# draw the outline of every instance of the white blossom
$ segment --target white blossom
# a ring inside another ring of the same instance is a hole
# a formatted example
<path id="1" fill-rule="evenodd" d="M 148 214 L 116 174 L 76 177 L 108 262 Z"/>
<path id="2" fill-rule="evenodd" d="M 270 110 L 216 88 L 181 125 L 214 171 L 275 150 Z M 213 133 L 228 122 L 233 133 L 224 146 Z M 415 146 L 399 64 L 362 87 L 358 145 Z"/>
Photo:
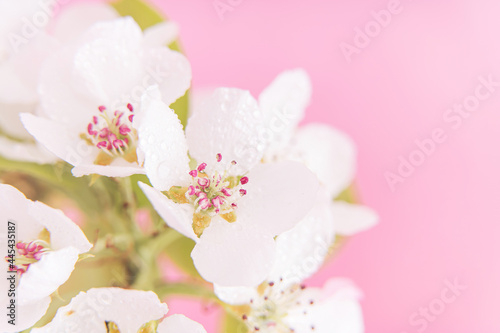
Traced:
<path id="1" fill-rule="evenodd" d="M 5 260 L 0 260 L 0 269 L 4 272 L 11 271 L 18 272 L 8 274 L 14 276 L 18 287 L 15 287 L 17 312 L 16 326 L 9 325 L 5 319 L 0 324 L 0 329 L 5 332 L 16 332 L 27 328 L 33 325 L 43 316 L 51 301 L 50 295 L 69 278 L 80 255 L 90 250 L 91 245 L 77 225 L 58 210 L 51 208 L 40 202 L 33 202 L 25 198 L 23 194 L 11 186 L 0 184 L 0 217 L 2 224 L 0 235 L 3 249 L 14 248 L 18 251 L 13 265 Z M 0 282 L 2 286 L 1 290 L 9 290 L 9 281 L 4 278 Z M 0 296 L 4 305 L 9 303 L 8 295 L 6 291 Z"/>

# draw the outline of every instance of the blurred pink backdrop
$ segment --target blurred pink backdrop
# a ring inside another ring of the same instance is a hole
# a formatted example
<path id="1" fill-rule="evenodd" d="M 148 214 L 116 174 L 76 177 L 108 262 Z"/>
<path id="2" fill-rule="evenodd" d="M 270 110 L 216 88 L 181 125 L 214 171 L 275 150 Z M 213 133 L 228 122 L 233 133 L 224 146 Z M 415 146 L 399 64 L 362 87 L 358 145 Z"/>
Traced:
<path id="1" fill-rule="evenodd" d="M 382 220 L 376 228 L 352 238 L 338 257 L 310 281 L 308 285 L 320 285 L 332 275 L 349 277 L 363 289 L 365 296 L 362 302 L 367 333 L 500 332 L 500 90 L 500 47 L 500 2 L 492 0 L 369 0 L 304 1 L 226 0 L 151 0 L 169 17 L 180 24 L 182 43 L 193 68 L 193 87 L 224 86 L 247 88 L 256 96 L 281 70 L 303 66 L 309 73 L 313 83 L 313 97 L 305 122 L 322 121 L 337 127 L 351 135 L 360 149 L 357 184 L 362 201 L 379 212 Z M 218 311 L 188 300 L 173 300 L 168 303 L 172 313 L 185 313 L 207 325 L 208 332 L 215 332 Z M 402 177 L 392 190 L 385 178 L 387 172 L 397 173 L 401 157 L 419 164 Z M 428 146 L 427 156 L 419 152 L 415 140 L 428 141 L 435 129 L 440 129 L 442 142 Z M 474 96 L 481 77 L 494 83 L 479 89 L 491 89 L 487 97 L 474 106 Z M 466 102 L 474 110 L 461 116 L 449 113 L 454 104 Z M 369 42 L 354 38 L 356 27 L 369 30 Z M 347 58 L 340 49 L 348 43 L 359 50 Z M 453 292 L 447 285 L 456 282 L 468 288 Z M 379 12 L 383 10 L 393 10 L 390 19 Z M 225 12 L 218 12 L 214 5 L 223 3 Z M 420 312 L 430 307 L 428 319 Z M 385 26 L 375 23 L 375 15 Z"/>

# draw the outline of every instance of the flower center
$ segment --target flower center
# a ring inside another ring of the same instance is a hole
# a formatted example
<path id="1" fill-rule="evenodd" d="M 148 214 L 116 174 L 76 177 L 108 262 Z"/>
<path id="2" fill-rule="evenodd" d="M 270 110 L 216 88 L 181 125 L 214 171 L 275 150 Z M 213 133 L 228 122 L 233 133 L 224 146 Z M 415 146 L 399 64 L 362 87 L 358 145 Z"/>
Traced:
<path id="1" fill-rule="evenodd" d="M 296 285 L 284 289 L 279 288 L 279 284 L 275 284 L 272 282 L 260 285 L 258 289 L 259 293 L 259 297 L 250 301 L 250 306 L 248 311 L 241 316 L 249 329 L 249 332 L 269 333 L 294 332 L 293 327 L 289 327 L 283 320 L 288 314 L 289 310 L 293 307 L 302 305 L 297 299 L 306 287 L 303 285 Z M 309 300 L 308 305 L 310 306 L 314 305 L 314 300 Z M 307 316 L 307 310 L 302 314 Z"/>
<path id="2" fill-rule="evenodd" d="M 17 257 L 15 258 L 15 262 L 14 269 L 10 269 L 13 271 L 16 271 L 21 275 L 27 271 L 31 264 L 38 262 L 44 254 L 51 250 L 48 243 L 42 240 L 37 240 L 28 243 L 26 242 L 19 242 L 16 244 L 17 252 Z"/>
<path id="3" fill-rule="evenodd" d="M 137 162 L 136 148 L 138 139 L 137 131 L 132 127 L 134 107 L 129 103 L 126 111 L 117 110 L 113 112 L 108 111 L 105 106 L 98 106 L 99 114 L 92 117 L 92 121 L 87 126 L 87 133 L 80 135 L 87 143 L 100 149 L 100 153 L 96 159 L 95 164 L 102 165 L 109 165 L 115 158 L 120 157 L 131 163 Z"/>
<path id="4" fill-rule="evenodd" d="M 228 173 L 231 167 L 237 164 L 236 161 L 232 161 L 223 174 L 216 171 L 210 175 L 206 173 L 207 163 L 201 163 L 197 168 L 190 171 L 191 183 L 188 187 L 173 187 L 165 194 L 172 200 L 177 203 L 187 203 L 192 204 L 195 209 L 193 217 L 193 229 L 199 238 L 206 227 L 208 227 L 212 218 L 218 215 L 230 223 L 235 222 L 236 218 L 237 201 L 247 193 L 243 186 L 249 182 L 248 177 L 244 176 L 230 176 Z M 217 162 L 222 163 L 222 155 L 217 153 Z"/>

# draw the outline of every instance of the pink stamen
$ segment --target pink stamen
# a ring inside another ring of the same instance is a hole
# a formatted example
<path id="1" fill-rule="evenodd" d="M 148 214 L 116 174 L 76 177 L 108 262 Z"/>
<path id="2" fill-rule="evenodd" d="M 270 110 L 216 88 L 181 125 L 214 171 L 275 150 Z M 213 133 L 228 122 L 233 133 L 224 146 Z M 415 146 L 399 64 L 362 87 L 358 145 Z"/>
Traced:
<path id="1" fill-rule="evenodd" d="M 133 106 L 129 103 L 127 106 L 128 110 L 124 111 L 116 110 L 113 112 L 108 111 L 106 107 L 102 105 L 98 107 L 99 112 L 103 113 L 102 120 L 97 116 L 92 116 L 92 120 L 87 127 L 88 137 L 93 145 L 100 149 L 106 148 L 111 156 L 123 154 L 129 147 L 129 143 L 135 143 L 135 139 L 136 133 L 133 128 L 131 123 L 134 115 L 130 114 L 133 110 Z"/>
<path id="2" fill-rule="evenodd" d="M 125 144 L 123 140 L 120 140 L 118 139 L 113 141 L 113 146 L 116 148 L 123 147 Z"/>
<path id="3" fill-rule="evenodd" d="M 238 184 L 234 184 L 232 177 L 227 176 L 227 170 L 222 173 L 216 171 L 212 174 L 208 174 L 204 171 L 207 167 L 207 163 L 202 163 L 195 169 L 188 172 L 193 177 L 191 185 L 187 187 L 186 198 L 194 205 L 196 209 L 207 211 L 203 213 L 213 216 L 219 214 L 225 214 L 232 211 L 238 207 L 235 202 L 248 192 Z M 244 185 L 248 182 L 248 177 L 244 177 L 239 180 Z M 222 161 L 222 154 L 217 154 L 218 163 Z M 237 163 L 233 160 L 230 164 L 234 165 Z M 239 195 L 232 195 L 236 193 Z"/>
<path id="4" fill-rule="evenodd" d="M 124 136 L 131 132 L 131 129 L 126 125 L 121 125 L 119 128 L 119 133 Z"/>
<path id="5" fill-rule="evenodd" d="M 98 132 L 94 130 L 93 129 L 93 124 L 91 123 L 89 123 L 87 127 L 88 134 L 92 136 L 95 136 Z"/>
<path id="6" fill-rule="evenodd" d="M 107 141 L 101 141 L 97 143 L 97 147 L 99 148 L 103 148 L 107 146 Z"/>
<path id="7" fill-rule="evenodd" d="M 108 136 L 109 130 L 107 127 L 102 129 L 101 129 L 99 133 L 99 136 L 100 138 L 104 138 Z"/>
<path id="8" fill-rule="evenodd" d="M 192 185 L 188 187 L 188 192 L 187 190 L 188 195 L 190 195 L 191 196 L 196 194 L 196 190 L 194 186 L 192 186 Z"/>
<path id="9" fill-rule="evenodd" d="M 131 122 L 133 122 L 134 115 L 129 115 L 128 120 Z"/>
<path id="10" fill-rule="evenodd" d="M 220 207 L 224 202 L 223 198 L 219 196 L 218 196 L 214 198 L 213 197 L 212 202 L 213 206 L 217 208 L 221 208 Z"/>
<path id="11" fill-rule="evenodd" d="M 26 243 L 20 242 L 15 245 L 18 250 L 18 255 L 22 256 L 26 258 L 31 259 L 40 260 L 42 256 L 47 252 L 44 246 L 40 245 L 35 242 Z M 14 270 L 21 274 L 25 273 L 31 264 L 29 262 L 28 264 L 24 264 L 14 267 Z"/>
<path id="12" fill-rule="evenodd" d="M 200 208 L 204 210 L 210 208 L 211 206 L 211 204 L 209 200 L 207 199 L 209 198 L 204 198 L 199 201 Z"/>
<path id="13" fill-rule="evenodd" d="M 209 186 L 210 184 L 210 180 L 207 178 L 199 178 L 198 181 L 198 185 L 199 183 L 200 187 L 205 188 Z"/>

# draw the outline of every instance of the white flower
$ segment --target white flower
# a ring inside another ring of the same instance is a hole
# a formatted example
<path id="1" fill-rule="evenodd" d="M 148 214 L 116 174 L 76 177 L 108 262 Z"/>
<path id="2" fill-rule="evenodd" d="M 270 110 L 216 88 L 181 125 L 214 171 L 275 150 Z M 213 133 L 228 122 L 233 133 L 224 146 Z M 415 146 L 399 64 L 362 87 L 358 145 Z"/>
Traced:
<path id="1" fill-rule="evenodd" d="M 322 288 L 310 287 L 299 285 L 284 286 L 280 281 L 266 283 L 258 288 L 225 288 L 221 290 L 215 289 L 216 293 L 228 303 L 234 305 L 243 305 L 242 319 L 249 328 L 249 332 L 270 333 L 286 333 L 290 332 L 301 333 L 315 332 L 320 333 L 362 333 L 364 329 L 362 311 L 358 301 L 361 296 L 360 292 L 349 280 L 338 278 L 332 278 L 326 282 Z"/>
<path id="2" fill-rule="evenodd" d="M 61 333 L 65 332 L 78 333 L 133 333 L 146 332 L 169 333 L 206 333 L 205 329 L 198 323 L 182 315 L 173 315 L 165 318 L 168 311 L 167 305 L 161 302 L 156 294 L 150 291 L 129 290 L 117 288 L 94 288 L 76 295 L 67 306 L 59 308 L 55 317 L 52 322 L 41 328 L 34 328 L 31 333 Z"/>
<path id="3" fill-rule="evenodd" d="M 226 287 L 215 285 L 214 290 L 218 297 L 226 303 L 234 305 L 246 305 L 248 310 L 241 314 L 250 331 L 267 332 L 312 332 L 327 333 L 331 332 L 342 333 L 363 333 L 363 322 L 361 309 L 357 301 L 360 295 L 359 291 L 347 281 L 342 279 L 330 279 L 323 288 L 307 288 L 302 284 L 303 280 L 313 275 L 322 266 L 331 246 L 334 242 L 338 218 L 324 188 L 315 206 L 303 220 L 292 229 L 278 236 L 276 240 L 276 261 L 265 282 L 257 288 L 241 287 Z M 362 218 L 362 220 L 377 218 L 375 213 L 371 212 Z"/>
<path id="4" fill-rule="evenodd" d="M 11 269 L 18 273 L 8 273 L 9 277 L 13 275 L 18 283 L 16 290 L 17 322 L 14 328 L 5 321 L 0 322 L 0 329 L 4 332 L 12 332 L 22 330 L 35 324 L 44 314 L 50 303 L 50 295 L 68 279 L 80 254 L 87 252 L 92 247 L 79 227 L 75 224 L 60 211 L 49 207 L 39 202 L 33 202 L 25 198 L 23 194 L 11 186 L 0 184 L 0 218 L 2 222 L 0 233 L 2 248 L 17 249 L 14 267 L 5 260 L 1 260 L 0 268 L 4 273 Z M 4 277 L 0 282 L 3 286 L 1 290 L 9 290 L 8 282 Z M 8 304 L 7 293 L 3 293 L 0 297 L 2 298 L 2 304 Z M 15 224 L 14 231 L 11 227 Z"/>
<path id="5" fill-rule="evenodd" d="M 323 201 L 325 205 L 323 211 L 329 210 L 333 211 L 333 216 L 323 220 L 323 225 L 316 230 L 323 230 L 322 243 L 330 245 L 329 240 L 333 240 L 335 233 L 348 236 L 371 227 L 376 224 L 378 218 L 375 212 L 364 206 L 338 201 L 330 202 L 353 183 L 356 169 L 356 146 L 347 135 L 329 125 L 312 123 L 304 126 L 298 126 L 303 119 L 311 97 L 311 82 L 306 72 L 301 69 L 296 69 L 282 72 L 259 96 L 259 104 L 264 126 L 257 131 L 257 135 L 252 139 L 256 146 L 264 147 L 264 162 L 273 162 L 287 160 L 294 160 L 305 164 L 318 178 L 324 189 L 318 202 Z M 206 100 L 209 95 L 206 90 L 201 94 L 195 94 L 196 102 L 192 111 L 196 115 L 203 112 L 203 103 L 200 99 Z M 310 244 L 318 236 L 311 237 Z M 332 219 L 336 220 L 333 227 Z"/>
<path id="6" fill-rule="evenodd" d="M 51 11 L 55 7 L 40 1 L 28 0 L 18 1 L 0 0 L 0 111 L 2 115 L 0 119 L 0 154 L 8 159 L 40 163 L 52 163 L 56 161 L 57 157 L 45 149 L 41 144 L 34 142 L 33 138 L 24 128 L 19 118 L 19 114 L 28 112 L 36 115 L 39 101 L 37 89 L 41 67 L 46 58 L 56 51 L 69 35 L 76 36 L 82 29 L 99 20 L 117 17 L 117 13 L 108 5 L 98 3 L 88 4 L 78 4 L 62 11 L 56 20 L 52 19 L 55 14 Z M 52 34 L 48 34 L 47 30 L 54 30 Z M 52 24 L 54 29 L 49 29 Z"/>
<path id="7" fill-rule="evenodd" d="M 32 0 L 18 1 L 0 0 L 0 139 L 0 155 L 13 160 L 17 160 L 41 163 L 49 163 L 54 161 L 55 157 L 33 141 L 31 136 L 24 129 L 19 119 L 19 112 L 34 112 L 38 101 L 36 90 L 38 76 L 41 64 L 57 43 L 45 33 L 45 25 L 35 26 L 30 20 L 33 16 L 42 14 L 46 18 L 53 13 L 43 12 L 39 1 Z"/>
<path id="8" fill-rule="evenodd" d="M 369 225 L 373 225 L 377 219 L 376 214 L 367 208 L 349 209 L 342 215 L 336 207 L 351 207 L 346 203 L 332 203 L 327 191 L 323 188 L 314 207 L 302 221 L 289 231 L 283 233 L 276 238 L 276 260 L 265 282 L 258 288 L 214 286 L 214 291 L 221 300 L 231 305 L 248 305 L 250 310 L 241 315 L 250 329 L 259 328 L 259 332 L 310 332 L 314 326 L 314 332 L 327 333 L 331 332 L 348 333 L 363 332 L 363 323 L 361 310 L 357 301 L 359 293 L 350 283 L 341 279 L 331 279 L 322 289 L 305 287 L 302 282 L 317 272 L 324 262 L 339 230 L 352 234 L 365 229 Z"/>
<path id="9" fill-rule="evenodd" d="M 148 29 L 144 34 L 132 18 L 128 17 L 95 24 L 74 42 L 59 50 L 46 61 L 42 69 L 39 89 L 43 118 L 24 113 L 21 120 L 29 132 L 48 149 L 60 158 L 75 166 L 72 171 L 75 177 L 93 173 L 115 177 L 127 176 L 138 173 L 143 173 L 141 152 L 137 151 L 138 139 L 133 123 L 134 112 L 139 108 L 140 97 L 145 89 L 153 84 L 157 84 L 161 89 L 164 102 L 169 105 L 183 95 L 190 85 L 191 71 L 188 61 L 182 54 L 171 50 L 164 44 L 175 39 L 174 35 L 164 35 L 176 33 L 169 23 Z"/>
<path id="10" fill-rule="evenodd" d="M 260 161 L 265 147 L 255 146 L 252 141 L 263 127 L 257 104 L 248 92 L 235 89 L 223 89 L 216 91 L 203 110 L 189 119 L 185 137 L 177 116 L 160 100 L 159 91 L 152 89 L 145 94 L 143 102 L 143 114 L 138 119 L 141 150 L 145 153 L 144 167 L 154 188 L 140 184 L 155 208 L 168 224 L 197 243 L 191 255 L 200 274 L 208 281 L 228 286 L 245 285 L 257 285 L 266 277 L 274 261 L 275 249 L 274 237 L 292 228 L 311 208 L 315 201 L 318 188 L 316 177 L 301 163 L 286 161 L 262 165 Z M 198 162 L 198 167 L 189 168 L 188 147 L 190 156 Z"/>
<path id="11" fill-rule="evenodd" d="M 356 150 L 353 142 L 347 135 L 327 125 L 321 124 L 310 124 L 303 126 L 298 125 L 305 117 L 306 108 L 310 103 L 312 89 L 310 79 L 303 69 L 287 70 L 278 75 L 274 81 L 265 89 L 261 93 L 258 100 L 264 127 L 260 129 L 253 141 L 259 146 L 266 147 L 264 153 L 264 162 L 270 162 L 282 160 L 294 160 L 304 163 L 314 172 L 333 198 L 337 196 L 352 183 L 355 172 Z M 194 93 L 194 102 L 191 112 L 195 115 L 203 111 L 203 103 L 201 99 L 207 100 L 208 92 L 205 90 Z"/>

